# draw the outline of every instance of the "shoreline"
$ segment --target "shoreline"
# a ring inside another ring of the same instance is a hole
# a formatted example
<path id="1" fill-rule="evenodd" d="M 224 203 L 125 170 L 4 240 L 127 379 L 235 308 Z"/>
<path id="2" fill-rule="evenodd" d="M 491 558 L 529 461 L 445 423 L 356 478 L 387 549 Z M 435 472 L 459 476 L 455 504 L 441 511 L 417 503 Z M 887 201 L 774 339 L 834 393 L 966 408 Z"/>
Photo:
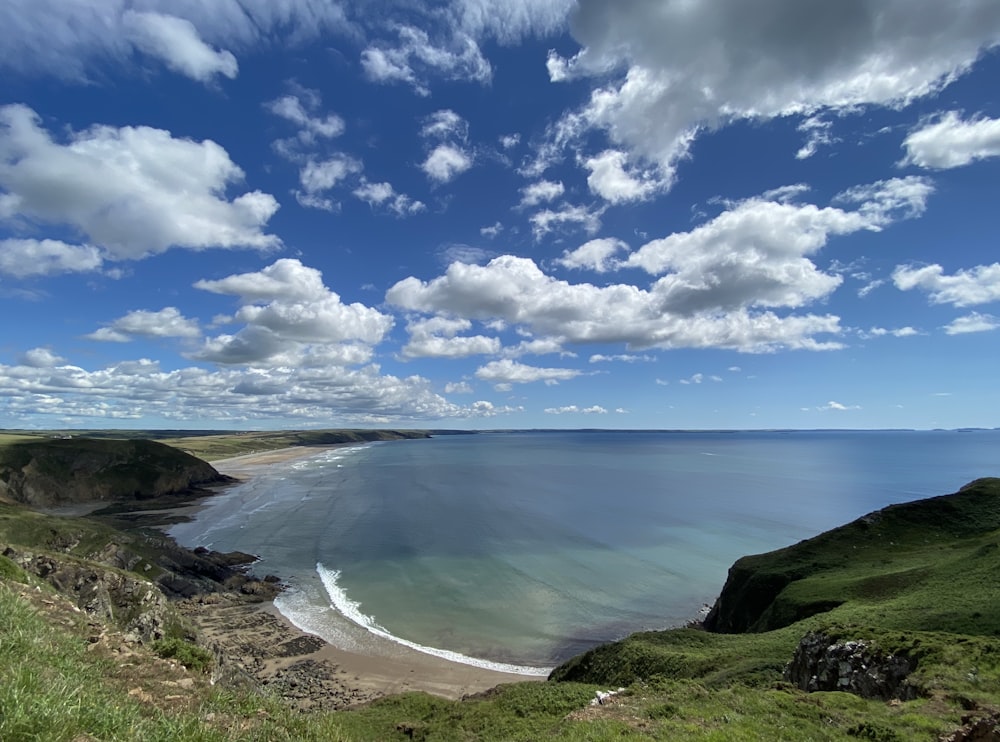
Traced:
<path id="1" fill-rule="evenodd" d="M 335 646 L 319 636 L 300 629 L 271 600 L 250 602 L 236 595 L 217 594 L 184 600 L 180 608 L 195 624 L 209 645 L 265 688 L 271 689 L 302 709 L 317 708 L 329 709 L 344 708 L 398 693 L 418 690 L 451 699 L 481 693 L 503 683 L 541 681 L 545 676 L 509 673 L 450 660 L 416 650 L 369 632 L 371 644 L 381 650 L 367 654 Z M 219 472 L 244 482 L 263 467 L 316 456 L 330 449 L 360 444 L 349 443 L 318 447 L 299 446 L 237 456 L 210 462 Z M 190 516 L 201 500 L 180 507 L 174 512 Z"/>

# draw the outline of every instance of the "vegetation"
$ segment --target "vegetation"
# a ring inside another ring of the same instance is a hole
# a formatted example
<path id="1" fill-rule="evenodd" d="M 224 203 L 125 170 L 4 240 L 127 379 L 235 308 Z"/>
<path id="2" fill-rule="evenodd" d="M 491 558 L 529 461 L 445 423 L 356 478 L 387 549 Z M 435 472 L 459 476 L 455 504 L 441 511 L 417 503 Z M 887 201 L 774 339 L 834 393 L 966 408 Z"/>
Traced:
<path id="1" fill-rule="evenodd" d="M 1000 479 L 976 481 L 954 495 L 888 508 L 795 546 L 737 561 L 708 623 L 713 632 L 692 627 L 637 634 L 574 658 L 554 671 L 550 682 L 510 684 L 456 703 L 417 692 L 391 697 L 351 711 L 299 713 L 255 687 L 222 688 L 209 683 L 210 652 L 191 643 L 181 627 L 148 648 L 122 643 L 13 561 L 0 557 L 0 740 L 543 740 L 934 740 L 961 727 L 964 718 L 983 718 L 1000 711 Z M 807 632 L 821 632 L 834 641 L 862 640 L 912 662 L 909 680 L 918 690 L 915 700 L 869 700 L 844 692 L 805 692 L 783 678 L 784 669 Z M 110 544 L 127 542 L 139 557 L 134 573 L 154 577 L 152 545 L 89 518 L 59 518 L 0 504 L 0 554 L 7 543 L 87 562 Z M 206 449 L 232 456 L 241 444 L 230 434 L 202 437 Z M 251 445 L 293 444 L 285 434 L 261 434 L 264 444 L 250 435 Z"/>

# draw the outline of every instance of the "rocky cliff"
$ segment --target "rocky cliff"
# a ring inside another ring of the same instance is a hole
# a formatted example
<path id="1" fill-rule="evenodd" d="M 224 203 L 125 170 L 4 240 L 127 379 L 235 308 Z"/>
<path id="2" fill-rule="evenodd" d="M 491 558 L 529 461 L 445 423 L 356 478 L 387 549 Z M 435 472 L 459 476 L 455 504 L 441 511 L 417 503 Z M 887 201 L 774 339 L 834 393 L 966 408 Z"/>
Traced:
<path id="1" fill-rule="evenodd" d="M 0 498 L 37 507 L 48 507 L 76 503 L 100 501 L 140 500 L 187 492 L 196 487 L 229 481 L 208 463 L 175 448 L 153 441 L 74 438 L 70 439 L 40 439 L 11 444 L 0 449 Z"/>

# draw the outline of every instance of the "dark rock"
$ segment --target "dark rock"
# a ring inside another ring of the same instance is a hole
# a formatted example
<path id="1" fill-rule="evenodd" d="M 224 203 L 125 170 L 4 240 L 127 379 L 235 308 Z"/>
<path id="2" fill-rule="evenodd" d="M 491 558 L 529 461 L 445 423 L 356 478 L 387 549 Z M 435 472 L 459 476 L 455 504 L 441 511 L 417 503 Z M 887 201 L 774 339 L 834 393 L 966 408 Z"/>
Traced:
<path id="1" fill-rule="evenodd" d="M 917 689 L 906 680 L 916 663 L 903 656 L 884 653 L 872 642 L 862 641 L 835 642 L 822 633 L 808 633 L 800 642 L 791 661 L 785 668 L 785 679 L 805 691 L 844 691 L 869 699 L 888 700 L 892 699 L 911 700 L 917 697 Z"/>
<path id="2" fill-rule="evenodd" d="M 940 742 L 1000 742 L 1000 713 L 996 713 L 990 716 L 966 722 L 962 727 L 950 734 L 940 738 Z"/>

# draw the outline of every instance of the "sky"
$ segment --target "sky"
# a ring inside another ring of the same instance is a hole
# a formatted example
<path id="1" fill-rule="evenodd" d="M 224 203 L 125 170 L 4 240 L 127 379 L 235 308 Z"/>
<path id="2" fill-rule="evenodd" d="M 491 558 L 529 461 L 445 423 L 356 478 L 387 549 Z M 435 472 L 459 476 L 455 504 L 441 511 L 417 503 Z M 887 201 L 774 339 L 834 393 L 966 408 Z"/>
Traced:
<path id="1" fill-rule="evenodd" d="M 250 429 L 334 427 L 703 429 L 1000 427 L 1000 198 L 1000 4 L 993 0 L 720 0 L 695 4 L 689 0 L 5 0 L 0 12 L 0 427 Z"/>

